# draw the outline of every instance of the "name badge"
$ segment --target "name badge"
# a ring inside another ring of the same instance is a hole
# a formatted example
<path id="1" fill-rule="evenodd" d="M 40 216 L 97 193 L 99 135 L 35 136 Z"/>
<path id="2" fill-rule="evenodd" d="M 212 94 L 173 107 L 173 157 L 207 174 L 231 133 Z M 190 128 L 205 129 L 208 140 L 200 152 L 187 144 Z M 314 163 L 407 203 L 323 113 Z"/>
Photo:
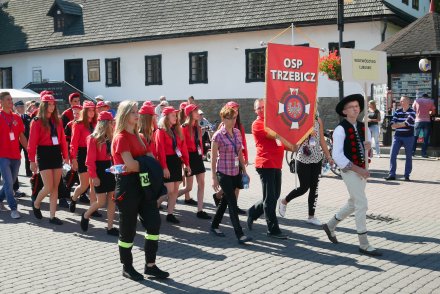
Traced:
<path id="1" fill-rule="evenodd" d="M 53 136 L 52 138 L 51 136 L 53 145 L 58 145 L 59 144 L 58 137 L 57 136 Z"/>
<path id="2" fill-rule="evenodd" d="M 182 157 L 182 154 L 179 148 L 176 147 L 175 151 L 177 155 L 179 158 Z"/>
<path id="3" fill-rule="evenodd" d="M 239 161 L 238 157 L 235 157 L 234 166 L 237 167 L 239 166 Z"/>
<path id="4" fill-rule="evenodd" d="M 15 140 L 15 136 L 13 132 L 11 132 L 9 133 L 10 139 L 10 141 L 14 141 Z"/>
<path id="5" fill-rule="evenodd" d="M 202 155 L 202 151 L 199 145 L 197 148 L 197 150 L 199 155 Z"/>
<path id="6" fill-rule="evenodd" d="M 282 146 L 282 144 L 280 140 L 278 139 L 274 140 L 276 141 L 277 146 Z"/>

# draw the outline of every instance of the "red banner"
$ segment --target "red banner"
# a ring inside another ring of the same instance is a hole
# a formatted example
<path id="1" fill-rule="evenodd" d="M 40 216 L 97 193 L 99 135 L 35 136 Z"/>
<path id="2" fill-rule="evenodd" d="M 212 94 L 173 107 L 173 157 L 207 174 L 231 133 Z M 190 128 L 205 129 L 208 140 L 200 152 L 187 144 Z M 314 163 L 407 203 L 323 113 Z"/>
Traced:
<path id="1" fill-rule="evenodd" d="M 319 49 L 300 46 L 294 46 L 275 44 L 268 44 L 267 51 L 266 78 L 266 96 L 265 119 L 265 126 L 293 144 L 297 144 L 301 142 L 312 132 L 316 107 L 316 101 L 318 81 L 318 71 Z"/>

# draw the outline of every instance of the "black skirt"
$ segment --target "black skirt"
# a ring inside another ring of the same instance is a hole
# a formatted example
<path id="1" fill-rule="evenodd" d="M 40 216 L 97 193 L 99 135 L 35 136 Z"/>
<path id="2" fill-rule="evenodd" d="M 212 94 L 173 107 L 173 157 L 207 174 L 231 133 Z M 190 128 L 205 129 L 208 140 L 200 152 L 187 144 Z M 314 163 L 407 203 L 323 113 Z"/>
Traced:
<path id="1" fill-rule="evenodd" d="M 166 160 L 169 172 L 170 172 L 170 178 L 168 179 L 164 178 L 164 182 L 167 183 L 174 182 L 178 182 L 182 181 L 182 162 L 180 158 L 175 154 L 173 155 L 168 155 L 166 156 Z"/>
<path id="2" fill-rule="evenodd" d="M 86 164 L 85 166 L 87 152 L 87 148 L 85 147 L 78 147 L 77 159 L 78 165 L 78 173 L 80 174 L 88 171 Z"/>
<path id="3" fill-rule="evenodd" d="M 190 152 L 189 155 L 189 161 L 191 170 L 191 174 L 189 176 L 197 175 L 198 174 L 205 173 L 206 171 L 203 161 L 202 155 L 199 155 L 197 151 L 195 152 Z"/>
<path id="4" fill-rule="evenodd" d="M 97 175 L 100 180 L 100 186 L 95 186 L 95 192 L 98 194 L 102 193 L 106 193 L 115 191 L 116 182 L 115 177 L 112 173 L 109 173 L 104 170 L 108 168 L 112 165 L 110 160 L 107 161 L 96 161 L 96 171 Z"/>
<path id="5" fill-rule="evenodd" d="M 37 149 L 37 160 L 39 172 L 40 171 L 51 169 L 57 169 L 62 168 L 63 162 L 60 145 L 55 145 L 51 146 L 38 146 Z"/>

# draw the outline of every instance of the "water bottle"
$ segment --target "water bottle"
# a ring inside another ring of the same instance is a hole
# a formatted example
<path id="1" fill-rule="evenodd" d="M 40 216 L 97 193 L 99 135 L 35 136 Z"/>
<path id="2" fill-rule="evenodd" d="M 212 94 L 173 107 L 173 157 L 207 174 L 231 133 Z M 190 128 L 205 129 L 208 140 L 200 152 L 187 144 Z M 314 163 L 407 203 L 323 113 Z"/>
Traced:
<path id="1" fill-rule="evenodd" d="M 69 164 L 65 163 L 64 165 L 63 163 L 62 169 L 63 167 L 63 171 L 67 172 L 66 173 L 70 171 L 71 170 L 71 166 Z"/>
<path id="2" fill-rule="evenodd" d="M 109 168 L 108 167 L 105 171 L 109 173 L 115 174 L 119 174 L 124 173 L 124 165 L 122 164 L 117 164 L 119 165 L 114 165 Z"/>
<path id="3" fill-rule="evenodd" d="M 328 173 L 331 167 L 330 168 L 330 163 L 327 162 L 324 166 L 323 164 L 322 170 L 322 174 L 324 175 Z"/>
<path id="4" fill-rule="evenodd" d="M 249 185 L 250 179 L 248 175 L 244 174 L 242 176 L 242 180 L 243 188 L 245 189 L 249 189 Z"/>

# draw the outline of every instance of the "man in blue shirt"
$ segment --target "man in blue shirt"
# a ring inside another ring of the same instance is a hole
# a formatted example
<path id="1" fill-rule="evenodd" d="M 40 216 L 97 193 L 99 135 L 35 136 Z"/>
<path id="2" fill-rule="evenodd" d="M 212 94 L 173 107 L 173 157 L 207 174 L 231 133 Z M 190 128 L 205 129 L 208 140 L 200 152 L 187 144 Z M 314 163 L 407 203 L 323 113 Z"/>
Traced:
<path id="1" fill-rule="evenodd" d="M 410 106 L 410 99 L 406 96 L 402 96 L 400 100 L 401 108 L 396 110 L 391 121 L 391 126 L 395 131 L 395 132 L 391 149 L 390 160 L 390 168 L 389 175 L 384 179 L 388 181 L 396 179 L 396 169 L 397 165 L 396 161 L 400 148 L 403 146 L 405 150 L 406 160 L 404 177 L 406 181 L 410 181 L 410 174 L 412 170 L 412 153 L 414 142 L 414 137 L 415 111 Z"/>

